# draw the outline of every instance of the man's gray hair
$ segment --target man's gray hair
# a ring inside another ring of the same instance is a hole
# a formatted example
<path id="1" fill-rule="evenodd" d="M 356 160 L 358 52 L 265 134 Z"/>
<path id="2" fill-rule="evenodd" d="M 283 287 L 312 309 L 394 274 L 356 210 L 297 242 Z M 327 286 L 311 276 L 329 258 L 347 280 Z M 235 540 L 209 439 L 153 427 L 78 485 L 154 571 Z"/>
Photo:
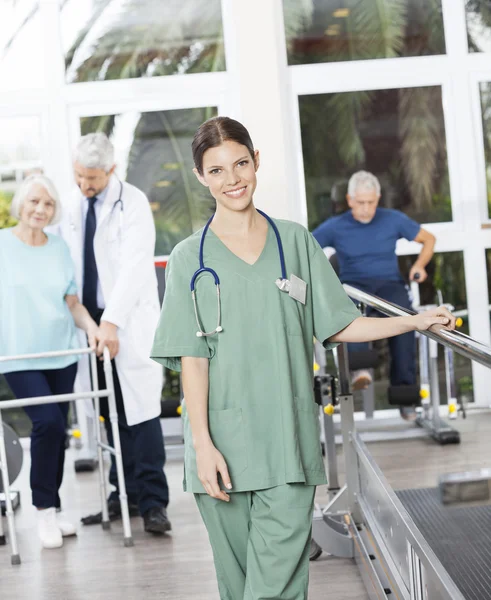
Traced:
<path id="1" fill-rule="evenodd" d="M 370 191 L 374 190 L 379 196 L 381 192 L 381 187 L 379 181 L 377 177 L 371 173 L 366 171 L 358 171 L 352 175 L 349 181 L 348 186 L 348 194 L 351 198 L 355 196 L 357 190 Z"/>
<path id="2" fill-rule="evenodd" d="M 15 219 L 20 220 L 22 208 L 33 186 L 38 185 L 43 187 L 55 204 L 55 209 L 53 217 L 49 224 L 50 226 L 60 222 L 62 209 L 58 193 L 54 184 L 49 178 L 41 174 L 32 174 L 24 179 L 16 191 L 12 201 L 10 210 L 11 214 Z"/>
<path id="3" fill-rule="evenodd" d="M 114 164 L 114 148 L 112 143 L 104 133 L 99 132 L 85 135 L 78 142 L 75 152 L 74 160 L 80 164 L 83 168 L 90 168 L 103 169 L 107 174 Z"/>

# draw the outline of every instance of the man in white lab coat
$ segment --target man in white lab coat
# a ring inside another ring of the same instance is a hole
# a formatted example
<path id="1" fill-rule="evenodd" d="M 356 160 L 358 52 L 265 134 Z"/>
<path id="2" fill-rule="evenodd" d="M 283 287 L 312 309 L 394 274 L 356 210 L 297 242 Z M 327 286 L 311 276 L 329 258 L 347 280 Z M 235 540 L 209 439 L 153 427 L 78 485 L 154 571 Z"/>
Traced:
<path id="1" fill-rule="evenodd" d="M 74 159 L 74 174 L 78 188 L 72 196 L 60 230 L 70 248 L 75 264 L 79 294 L 83 303 L 100 326 L 99 351 L 107 345 L 113 359 L 113 371 L 126 485 L 131 513 L 139 511 L 143 518 L 145 530 L 152 533 L 164 533 L 172 529 L 166 510 L 169 498 L 167 481 L 164 473 L 165 451 L 159 417 L 163 376 L 161 367 L 149 358 L 160 310 L 154 261 L 155 227 L 148 199 L 139 189 L 116 178 L 113 145 L 103 133 L 82 136 L 77 146 Z M 115 519 L 121 516 L 115 466 L 113 461 L 109 480 L 116 488 L 109 498 L 110 518 Z M 79 365 L 78 383 L 82 389 L 90 389 L 88 360 Z M 101 413 L 105 418 L 106 428 L 111 444 L 112 439 L 106 398 L 101 400 Z M 86 525 L 101 521 L 99 514 L 82 519 Z M 98 362 L 99 385 L 105 385 L 102 363 Z"/>

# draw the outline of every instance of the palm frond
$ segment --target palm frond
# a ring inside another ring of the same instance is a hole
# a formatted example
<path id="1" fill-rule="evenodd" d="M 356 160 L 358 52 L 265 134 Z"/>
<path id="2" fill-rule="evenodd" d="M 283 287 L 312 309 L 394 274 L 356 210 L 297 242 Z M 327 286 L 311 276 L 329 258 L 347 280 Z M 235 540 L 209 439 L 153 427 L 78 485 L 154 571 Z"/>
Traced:
<path id="1" fill-rule="evenodd" d="M 312 24 L 312 20 L 314 9 L 314 0 L 283 0 L 283 9 L 285 33 L 287 44 L 292 42 L 299 34 L 309 29 Z"/>
<path id="2" fill-rule="evenodd" d="M 365 154 L 358 126 L 363 119 L 364 111 L 370 105 L 374 92 L 366 91 L 357 92 L 337 93 L 328 95 L 325 107 L 325 116 L 330 134 L 330 137 L 334 139 L 340 158 L 349 169 L 354 168 L 358 165 L 364 163 Z"/>
<path id="3" fill-rule="evenodd" d="M 358 0 L 352 11 L 353 26 L 357 33 L 354 39 L 356 46 L 356 54 L 360 59 L 379 58 L 388 58 L 400 56 L 404 48 L 405 40 L 405 31 L 407 20 L 407 0 Z"/>
<path id="4" fill-rule="evenodd" d="M 220 0 L 166 0 L 165 4 L 159 0 L 101 0 L 97 11 L 81 32 L 67 56 L 67 80 L 72 81 L 92 81 L 138 77 L 145 77 L 225 69 L 224 60 Z"/>
<path id="5" fill-rule="evenodd" d="M 399 110 L 401 146 L 401 156 L 405 177 L 410 193 L 412 202 L 417 210 L 427 209 L 431 207 L 440 155 L 445 147 L 444 126 L 439 116 L 442 112 L 434 110 L 435 105 L 441 104 L 441 92 L 439 87 L 419 87 L 399 90 Z"/>

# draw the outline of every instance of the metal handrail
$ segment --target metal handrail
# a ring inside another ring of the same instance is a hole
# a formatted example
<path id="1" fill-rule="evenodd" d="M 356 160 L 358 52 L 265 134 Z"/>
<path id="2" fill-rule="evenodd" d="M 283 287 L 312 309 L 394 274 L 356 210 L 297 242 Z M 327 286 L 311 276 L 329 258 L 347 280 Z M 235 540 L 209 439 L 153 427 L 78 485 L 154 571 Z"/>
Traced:
<path id="1" fill-rule="evenodd" d="M 491 347 L 488 346 L 460 332 L 456 331 L 450 332 L 440 325 L 433 325 L 430 330 L 419 332 L 458 353 L 491 369 Z M 413 316 L 417 314 L 416 312 L 399 306 L 349 285 L 343 286 L 348 295 L 353 299 L 382 313 L 389 316 Z"/>

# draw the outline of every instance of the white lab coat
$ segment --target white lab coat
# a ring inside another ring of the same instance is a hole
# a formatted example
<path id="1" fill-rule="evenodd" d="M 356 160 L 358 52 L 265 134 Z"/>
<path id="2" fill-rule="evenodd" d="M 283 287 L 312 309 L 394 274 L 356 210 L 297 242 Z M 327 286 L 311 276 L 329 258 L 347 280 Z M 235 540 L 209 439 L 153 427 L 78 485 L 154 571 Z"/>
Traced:
<path id="1" fill-rule="evenodd" d="M 115 360 L 122 391 L 126 416 L 129 425 L 134 425 L 156 417 L 160 415 L 160 400 L 163 381 L 163 368 L 149 358 L 160 311 L 157 283 L 154 263 L 155 227 L 148 200 L 142 192 L 130 184 L 122 182 L 122 202 L 118 202 L 120 191 L 120 182 L 114 174 L 110 179 L 108 190 L 98 219 L 94 242 L 95 257 L 106 308 L 101 319 L 117 324 L 120 348 Z M 64 216 L 60 228 L 61 234 L 69 246 L 75 265 L 76 280 L 80 298 L 82 293 L 83 273 L 83 259 L 82 194 L 77 187 L 64 209 Z M 86 355 L 79 363 L 76 390 L 90 390 L 89 362 Z M 80 343 L 87 346 L 85 332 L 80 332 Z"/>

